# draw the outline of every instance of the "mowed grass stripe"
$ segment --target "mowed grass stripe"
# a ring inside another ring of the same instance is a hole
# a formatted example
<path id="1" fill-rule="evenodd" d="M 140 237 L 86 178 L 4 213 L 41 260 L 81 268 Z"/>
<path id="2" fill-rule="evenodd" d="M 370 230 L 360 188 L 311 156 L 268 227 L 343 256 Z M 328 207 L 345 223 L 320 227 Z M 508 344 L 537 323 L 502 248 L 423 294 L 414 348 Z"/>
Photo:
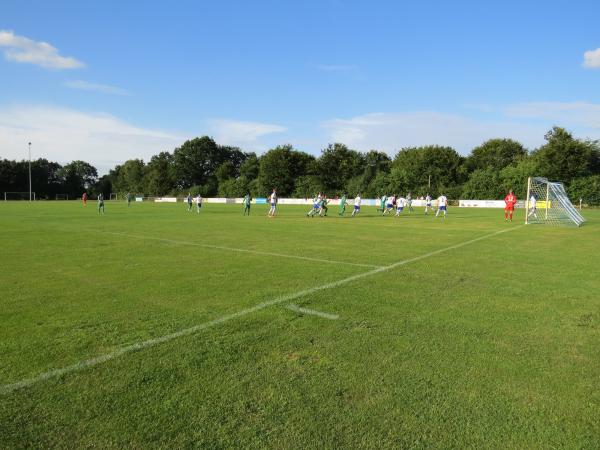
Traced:
<path id="1" fill-rule="evenodd" d="M 270 252 L 239 248 L 207 244 L 191 241 L 184 241 L 158 237 L 143 235 L 136 235 L 119 232 L 101 230 L 100 232 L 117 236 L 125 237 L 144 240 L 151 240 L 179 245 L 193 246 L 211 249 L 253 254 L 264 256 L 268 256 L 284 258 L 307 260 L 308 261 L 335 264 L 344 264 L 358 267 L 377 268 L 383 267 L 378 265 L 358 263 L 302 256 L 298 255 L 293 255 Z"/>
<path id="2" fill-rule="evenodd" d="M 523 225 L 501 230 L 466 241 L 446 247 L 418 256 L 344 278 L 337 281 L 317 286 L 294 293 L 281 296 L 273 299 L 205 323 L 184 329 L 180 331 L 120 348 L 112 352 L 79 362 L 66 367 L 45 372 L 35 377 L 23 380 L 15 383 L 4 385 L 0 388 L 0 394 L 5 395 L 16 390 L 22 389 L 40 382 L 86 368 L 95 366 L 129 353 L 158 345 L 181 337 L 190 335 L 226 322 L 261 310 L 271 306 L 294 300 L 319 291 L 330 289 L 370 276 L 397 268 L 404 265 L 416 262 L 496 236 L 500 234 L 519 229 Z"/>

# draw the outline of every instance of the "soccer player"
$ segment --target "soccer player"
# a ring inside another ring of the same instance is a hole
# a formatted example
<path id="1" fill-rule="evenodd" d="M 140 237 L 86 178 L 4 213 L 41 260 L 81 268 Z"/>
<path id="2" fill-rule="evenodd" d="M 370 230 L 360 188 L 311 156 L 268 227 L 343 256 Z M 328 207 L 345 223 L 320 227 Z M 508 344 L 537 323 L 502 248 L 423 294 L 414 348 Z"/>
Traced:
<path id="1" fill-rule="evenodd" d="M 313 205 L 310 211 L 306 214 L 308 218 L 309 217 L 312 217 L 319 212 L 321 203 L 321 193 L 317 193 L 319 194 L 313 199 Z"/>
<path id="2" fill-rule="evenodd" d="M 202 206 L 202 198 L 199 192 L 195 200 L 196 204 L 197 213 L 199 214 Z"/>
<path id="3" fill-rule="evenodd" d="M 428 215 L 428 213 L 429 209 L 433 209 L 432 206 L 432 199 L 428 192 L 425 198 L 425 214 Z"/>
<path id="4" fill-rule="evenodd" d="M 412 201 L 412 194 L 410 191 L 407 195 L 406 200 L 406 204 L 408 207 L 408 212 L 411 213 L 413 212 Z"/>
<path id="5" fill-rule="evenodd" d="M 277 203 L 278 199 L 277 198 L 276 189 L 273 189 L 272 193 L 269 198 L 270 198 L 270 209 L 268 213 L 268 217 L 275 217 Z"/>
<path id="6" fill-rule="evenodd" d="M 510 222 L 512 222 L 513 215 L 514 211 L 514 208 L 517 202 L 517 199 L 513 192 L 512 188 L 504 198 L 505 204 L 505 221 L 508 221 L 510 218 Z"/>
<path id="7" fill-rule="evenodd" d="M 387 195 L 385 194 L 383 194 L 380 199 L 380 209 L 383 214 L 384 212 L 386 207 Z"/>
<path id="8" fill-rule="evenodd" d="M 398 217 L 399 217 L 402 212 L 404 208 L 407 203 L 407 199 L 401 196 L 398 197 L 396 204 L 396 212 L 395 216 Z"/>
<path id="9" fill-rule="evenodd" d="M 392 196 L 387 198 L 386 205 L 385 209 L 383 211 L 382 216 L 391 211 L 392 211 L 396 203 L 396 196 L 392 194 Z"/>
<path id="10" fill-rule="evenodd" d="M 84 192 L 82 196 L 82 200 L 83 206 L 87 206 L 87 201 L 88 197 L 86 192 Z"/>
<path id="11" fill-rule="evenodd" d="M 105 214 L 104 205 L 104 198 L 102 193 L 100 193 L 98 197 L 98 213 L 101 214 Z"/>
<path id="12" fill-rule="evenodd" d="M 529 201 L 529 208 L 528 217 L 534 216 L 537 221 L 538 219 L 536 211 L 536 207 L 537 201 L 536 197 L 532 194 Z"/>
<path id="13" fill-rule="evenodd" d="M 328 208 L 327 206 L 328 202 L 326 195 L 323 195 L 320 204 L 319 216 L 322 217 L 327 216 Z"/>
<path id="14" fill-rule="evenodd" d="M 130 193 L 128 192 L 126 196 L 127 204 L 128 207 L 130 207 L 131 201 L 131 197 L 132 197 Z"/>
<path id="15" fill-rule="evenodd" d="M 435 217 L 438 217 L 439 213 L 443 210 L 443 216 L 444 220 L 446 218 L 447 210 L 447 198 L 442 192 L 438 198 L 438 208 Z"/>
<path id="16" fill-rule="evenodd" d="M 356 197 L 354 201 L 354 208 L 353 212 L 351 216 L 353 217 L 358 213 L 360 212 L 361 199 L 361 195 L 359 192 Z"/>
<path id="17" fill-rule="evenodd" d="M 188 193 L 187 199 L 188 207 L 187 211 L 190 212 L 192 209 L 192 198 L 191 193 Z"/>
<path id="18" fill-rule="evenodd" d="M 248 191 L 243 200 L 243 204 L 244 208 L 243 214 L 245 217 L 246 213 L 249 215 L 250 215 L 251 202 L 252 199 L 250 193 Z"/>
<path id="19" fill-rule="evenodd" d="M 340 200 L 338 216 L 344 216 L 345 212 L 345 208 L 347 204 L 347 199 L 346 194 L 343 194 L 342 198 Z"/>

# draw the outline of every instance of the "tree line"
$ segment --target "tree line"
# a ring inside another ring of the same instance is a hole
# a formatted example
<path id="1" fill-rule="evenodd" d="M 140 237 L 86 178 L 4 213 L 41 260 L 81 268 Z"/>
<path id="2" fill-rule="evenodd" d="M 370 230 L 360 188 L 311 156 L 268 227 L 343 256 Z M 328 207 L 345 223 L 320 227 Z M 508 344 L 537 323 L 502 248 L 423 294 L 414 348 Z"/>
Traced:
<path id="1" fill-rule="evenodd" d="M 96 168 L 82 160 L 63 165 L 43 159 L 32 161 L 32 184 L 38 198 L 55 198 L 55 194 L 67 194 L 72 198 L 79 197 L 85 191 L 92 195 L 129 192 L 146 196 L 184 195 L 189 192 L 203 196 L 240 197 L 249 192 L 254 196 L 266 196 L 274 186 L 281 197 L 311 197 L 317 192 L 325 192 L 328 196 L 362 193 L 363 197 L 374 198 L 384 194 L 413 192 L 413 195 L 437 195 L 442 192 L 450 198 L 501 199 L 508 189 L 513 189 L 519 198 L 526 196 L 526 180 L 528 176 L 541 176 L 565 183 L 571 198 L 591 204 L 600 204 L 600 145 L 598 141 L 577 139 L 564 128 L 554 127 L 545 135 L 545 144 L 530 152 L 520 143 L 511 139 L 491 139 L 474 148 L 467 157 L 461 156 L 455 149 L 445 146 L 429 146 L 402 148 L 392 160 L 386 153 L 375 150 L 360 152 L 339 143 L 331 144 L 317 157 L 287 145 L 278 146 L 259 156 L 235 147 L 219 145 L 211 138 L 206 136 L 188 140 L 171 152 L 165 151 L 151 157 L 148 162 L 138 159 L 131 159 L 115 167 L 106 175 L 98 177 Z M 0 161 L 0 191 L 28 191 L 28 161 L 11 161 L 4 159 Z"/>

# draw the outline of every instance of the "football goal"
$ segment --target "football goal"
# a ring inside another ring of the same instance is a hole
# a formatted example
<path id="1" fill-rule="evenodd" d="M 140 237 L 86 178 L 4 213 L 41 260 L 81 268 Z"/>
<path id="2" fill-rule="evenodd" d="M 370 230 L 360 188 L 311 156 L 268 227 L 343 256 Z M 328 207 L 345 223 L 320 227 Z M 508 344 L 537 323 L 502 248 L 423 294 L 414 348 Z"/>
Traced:
<path id="1" fill-rule="evenodd" d="M 525 224 L 540 223 L 555 225 L 573 225 L 580 226 L 585 220 L 572 204 L 569 199 L 562 183 L 558 182 L 551 182 L 545 178 L 537 177 L 528 177 L 528 183 L 526 204 L 526 215 Z"/>
<path id="2" fill-rule="evenodd" d="M 69 198 L 68 194 L 56 194 L 55 199 L 58 200 L 69 200 Z"/>
<path id="3" fill-rule="evenodd" d="M 30 193 L 28 192 L 4 192 L 4 199 L 5 201 L 14 200 L 30 200 Z M 35 200 L 36 196 L 35 192 L 31 192 L 31 200 Z"/>
<path id="4" fill-rule="evenodd" d="M 110 200 L 118 200 L 118 194 L 116 193 L 110 193 Z"/>

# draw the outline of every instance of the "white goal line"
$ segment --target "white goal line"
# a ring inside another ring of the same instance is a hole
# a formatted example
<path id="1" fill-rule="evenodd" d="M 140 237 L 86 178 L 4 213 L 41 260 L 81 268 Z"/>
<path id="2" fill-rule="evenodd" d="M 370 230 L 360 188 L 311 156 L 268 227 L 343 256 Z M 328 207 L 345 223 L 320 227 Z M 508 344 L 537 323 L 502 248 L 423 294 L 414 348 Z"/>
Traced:
<path id="1" fill-rule="evenodd" d="M 246 249 L 231 247 L 200 243 L 192 241 L 185 241 L 156 237 L 140 235 L 134 235 L 120 232 L 106 231 L 100 230 L 102 233 L 144 240 L 152 240 L 179 245 L 187 245 L 213 249 L 253 254 L 265 256 L 269 256 L 303 260 L 333 264 L 348 265 L 360 267 L 375 268 L 383 267 L 377 265 L 325 259 L 295 255 L 284 254 L 257 250 Z"/>
<path id="2" fill-rule="evenodd" d="M 48 371 L 31 378 L 26 379 L 13 383 L 0 386 L 0 395 L 5 395 L 17 390 L 28 387 L 46 380 L 59 377 L 85 368 L 92 367 L 130 353 L 164 343 L 208 329 L 240 317 L 248 315 L 274 305 L 285 303 L 320 291 L 334 288 L 367 277 L 393 269 L 456 249 L 511 231 L 521 228 L 525 225 L 504 229 L 418 256 L 380 267 L 339 280 L 278 297 L 258 304 L 252 307 L 241 310 L 204 323 L 169 334 L 116 349 L 112 352 L 89 359 L 61 368 Z"/>

